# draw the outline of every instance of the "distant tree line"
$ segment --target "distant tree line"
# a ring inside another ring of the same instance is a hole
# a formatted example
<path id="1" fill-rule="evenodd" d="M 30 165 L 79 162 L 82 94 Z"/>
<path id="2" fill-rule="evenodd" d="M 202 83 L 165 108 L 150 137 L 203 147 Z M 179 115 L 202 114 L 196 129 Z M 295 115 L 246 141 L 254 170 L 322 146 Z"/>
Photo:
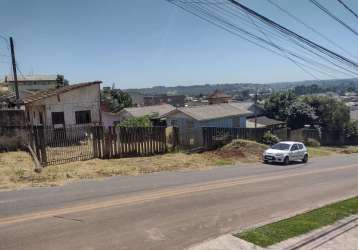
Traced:
<path id="1" fill-rule="evenodd" d="M 354 83 L 350 83 L 348 84 L 344 84 L 332 86 L 324 87 L 326 86 L 321 86 L 316 84 L 308 85 L 301 85 L 294 87 L 293 92 L 297 95 L 305 95 L 323 93 L 330 92 L 334 92 L 339 94 L 343 94 L 346 92 L 353 92 L 357 91 L 357 87 Z"/>
<path id="2" fill-rule="evenodd" d="M 345 132 L 347 136 L 354 136 L 358 135 L 358 122 L 350 122 L 350 109 L 345 104 L 345 103 L 335 98 L 327 96 L 319 96 L 315 95 L 299 96 L 293 91 L 285 91 L 283 92 L 277 92 L 272 94 L 265 102 L 265 111 L 267 116 L 271 118 L 286 121 L 291 128 L 294 129 L 302 128 L 306 125 L 317 125 L 324 129 L 332 131 L 338 131 Z"/>

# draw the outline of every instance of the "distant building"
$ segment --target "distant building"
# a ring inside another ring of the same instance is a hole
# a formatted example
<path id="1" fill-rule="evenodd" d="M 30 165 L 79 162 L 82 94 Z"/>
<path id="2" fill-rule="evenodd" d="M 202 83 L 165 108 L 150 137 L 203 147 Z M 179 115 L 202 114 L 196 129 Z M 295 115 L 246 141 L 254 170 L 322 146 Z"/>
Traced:
<path id="1" fill-rule="evenodd" d="M 148 106 L 164 104 L 169 104 L 175 107 L 184 107 L 185 103 L 185 96 L 183 95 L 156 95 L 154 96 L 144 96 L 144 106 Z"/>
<path id="2" fill-rule="evenodd" d="M 142 93 L 134 92 L 127 92 L 130 96 L 132 101 L 132 105 L 135 107 L 141 107 L 145 105 L 144 100 L 144 95 L 140 94 Z"/>
<path id="3" fill-rule="evenodd" d="M 207 98 L 210 105 L 217 104 L 225 103 L 229 103 L 230 100 L 231 102 L 232 97 L 226 94 L 222 91 L 218 90 L 217 89 L 214 93 L 210 94 Z"/>
<path id="4" fill-rule="evenodd" d="M 60 87 L 62 87 L 68 85 L 68 81 L 65 79 L 63 75 L 28 75 L 24 76 L 18 76 L 18 86 L 20 97 L 21 100 L 27 91 L 41 91 L 53 89 Z M 8 76 L 6 76 L 3 82 L 3 85 L 9 86 L 8 87 L 10 91 L 14 91 L 15 90 L 14 79 L 12 75 Z"/>

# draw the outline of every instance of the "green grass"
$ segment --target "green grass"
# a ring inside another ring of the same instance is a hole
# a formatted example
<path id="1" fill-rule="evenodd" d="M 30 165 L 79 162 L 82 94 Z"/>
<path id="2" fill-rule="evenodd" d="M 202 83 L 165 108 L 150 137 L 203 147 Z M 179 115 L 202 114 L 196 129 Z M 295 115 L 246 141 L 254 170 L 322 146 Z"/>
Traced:
<path id="1" fill-rule="evenodd" d="M 358 213 L 358 197 L 354 198 L 332 204 L 306 213 L 295 216 L 294 217 L 270 224 L 254 229 L 248 230 L 235 235 L 237 237 L 262 247 L 267 247 L 290 238 L 298 236 L 319 228 L 335 223 L 335 222 L 344 218 Z"/>

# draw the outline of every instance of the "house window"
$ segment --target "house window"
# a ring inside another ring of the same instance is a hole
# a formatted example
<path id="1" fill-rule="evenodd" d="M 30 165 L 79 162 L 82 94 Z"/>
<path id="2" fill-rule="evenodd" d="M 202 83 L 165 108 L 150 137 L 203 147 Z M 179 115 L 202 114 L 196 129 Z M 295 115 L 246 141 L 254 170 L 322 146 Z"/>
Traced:
<path id="1" fill-rule="evenodd" d="M 171 122 L 171 126 L 176 127 L 178 126 L 178 121 L 176 120 L 171 120 L 170 124 Z"/>
<path id="2" fill-rule="evenodd" d="M 86 124 L 91 123 L 91 111 L 89 110 L 85 110 L 87 111 L 77 111 L 75 112 L 76 124 Z"/>
<path id="3" fill-rule="evenodd" d="M 59 124 L 63 125 L 65 124 L 64 113 L 65 112 L 53 112 L 51 113 L 52 119 L 52 123 L 55 127 L 55 125 L 59 125 Z"/>

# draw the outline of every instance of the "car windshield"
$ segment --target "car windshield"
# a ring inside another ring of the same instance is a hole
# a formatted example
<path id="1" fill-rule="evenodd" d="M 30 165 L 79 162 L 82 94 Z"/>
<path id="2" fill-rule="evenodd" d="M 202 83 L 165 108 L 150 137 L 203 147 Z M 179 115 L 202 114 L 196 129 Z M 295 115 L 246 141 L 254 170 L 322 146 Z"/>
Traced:
<path id="1" fill-rule="evenodd" d="M 289 150 L 290 146 L 290 144 L 282 143 L 278 143 L 276 144 L 271 147 L 272 149 L 281 150 Z"/>

